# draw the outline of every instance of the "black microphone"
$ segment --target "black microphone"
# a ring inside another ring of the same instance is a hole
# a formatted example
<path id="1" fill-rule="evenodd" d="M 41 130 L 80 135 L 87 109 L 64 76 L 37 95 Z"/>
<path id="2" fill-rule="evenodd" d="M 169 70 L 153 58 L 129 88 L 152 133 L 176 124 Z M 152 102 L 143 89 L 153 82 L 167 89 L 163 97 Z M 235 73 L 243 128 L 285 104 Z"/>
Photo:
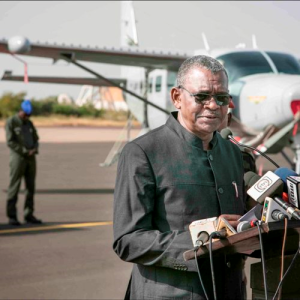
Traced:
<path id="1" fill-rule="evenodd" d="M 210 234 L 210 237 L 215 238 L 216 238 L 220 239 L 225 238 L 227 237 L 227 233 L 226 228 L 224 228 L 218 231 L 215 231 Z"/>
<path id="2" fill-rule="evenodd" d="M 288 197 L 289 203 L 293 205 L 299 209 L 300 207 L 300 176 L 298 175 L 294 176 L 288 176 L 287 179 L 287 183 Z"/>
<path id="3" fill-rule="evenodd" d="M 262 177 L 257 174 L 251 171 L 249 171 L 244 174 L 244 183 L 245 187 L 247 190 L 253 186 L 253 185 Z"/>
<path id="4" fill-rule="evenodd" d="M 205 242 L 206 243 L 209 239 L 209 235 L 208 232 L 204 231 L 202 231 L 198 236 L 197 240 L 195 241 L 195 245 L 198 246 L 203 246 Z"/>
<path id="5" fill-rule="evenodd" d="M 198 236 L 197 240 L 195 241 L 195 245 L 196 247 L 200 247 L 204 245 L 207 241 L 208 242 L 210 236 L 213 238 L 217 238 L 221 239 L 226 237 L 227 235 L 226 227 L 218 231 L 215 231 L 209 234 L 209 233 L 205 231 L 201 231 Z"/>
<path id="6" fill-rule="evenodd" d="M 277 197 L 277 196 L 272 199 L 289 214 L 293 218 L 297 220 L 300 220 L 300 215 L 298 211 L 290 204 L 289 204 L 279 197 Z"/>
<path id="7" fill-rule="evenodd" d="M 297 208 L 296 210 L 299 209 L 300 205 L 300 195 L 299 191 L 300 183 L 300 178 L 298 174 L 294 171 L 290 169 L 286 168 L 280 168 L 274 171 L 274 173 L 278 176 L 280 177 L 284 184 L 283 191 L 284 192 L 288 194 L 288 203 Z"/>
<path id="8" fill-rule="evenodd" d="M 276 163 L 269 157 L 265 154 L 260 151 L 256 148 L 243 144 L 234 139 L 231 130 L 228 128 L 224 128 L 220 133 L 223 139 L 229 139 L 233 141 L 235 143 L 243 147 L 245 147 L 257 152 L 267 159 L 278 168 L 281 167 Z"/>

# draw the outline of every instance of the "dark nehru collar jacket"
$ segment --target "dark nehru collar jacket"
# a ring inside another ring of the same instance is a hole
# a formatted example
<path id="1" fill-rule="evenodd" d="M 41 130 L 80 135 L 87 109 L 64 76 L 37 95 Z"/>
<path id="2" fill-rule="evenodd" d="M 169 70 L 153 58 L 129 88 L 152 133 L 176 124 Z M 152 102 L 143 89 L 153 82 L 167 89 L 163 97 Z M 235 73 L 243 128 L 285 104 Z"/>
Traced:
<path id="1" fill-rule="evenodd" d="M 131 299 L 172 299 L 177 296 L 186 299 L 202 299 L 203 295 L 196 269 L 195 261 L 184 261 L 182 253 L 193 248 L 190 232 L 188 227 L 193 221 L 217 216 L 221 214 L 243 214 L 245 210 L 243 184 L 243 165 L 241 152 L 238 147 L 215 132 L 211 144 L 211 150 L 203 151 L 202 140 L 186 130 L 177 120 L 177 112 L 172 112 L 166 124 L 132 141 L 125 146 L 119 159 L 114 199 L 114 250 L 122 260 L 134 263 L 131 286 Z M 216 268 L 218 293 L 222 293 L 221 299 L 225 299 L 223 285 L 233 285 L 230 289 L 234 288 L 233 294 L 229 294 L 228 299 L 241 298 L 239 291 L 240 271 L 227 267 L 223 257 L 220 264 Z M 210 269 L 206 259 L 199 259 L 200 263 L 210 295 L 212 291 Z"/>

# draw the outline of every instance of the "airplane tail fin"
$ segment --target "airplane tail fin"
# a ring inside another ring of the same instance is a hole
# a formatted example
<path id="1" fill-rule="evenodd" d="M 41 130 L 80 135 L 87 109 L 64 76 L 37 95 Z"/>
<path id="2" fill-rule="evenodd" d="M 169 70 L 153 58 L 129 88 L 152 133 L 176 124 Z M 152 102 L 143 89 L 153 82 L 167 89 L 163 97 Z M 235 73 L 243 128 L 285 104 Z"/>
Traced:
<path id="1" fill-rule="evenodd" d="M 136 25 L 135 15 L 133 5 L 133 1 L 121 1 L 121 46 L 125 47 L 132 46 L 138 46 L 138 39 Z"/>
<path id="2" fill-rule="evenodd" d="M 252 34 L 252 43 L 253 49 L 258 49 L 257 40 L 256 39 L 256 35 L 254 34 Z"/>

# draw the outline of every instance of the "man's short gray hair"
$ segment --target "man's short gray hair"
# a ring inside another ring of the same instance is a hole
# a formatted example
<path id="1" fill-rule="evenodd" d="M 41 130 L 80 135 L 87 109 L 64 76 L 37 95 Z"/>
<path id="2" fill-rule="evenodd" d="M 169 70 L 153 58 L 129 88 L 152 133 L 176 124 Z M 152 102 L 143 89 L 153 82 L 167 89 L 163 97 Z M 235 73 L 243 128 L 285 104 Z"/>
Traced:
<path id="1" fill-rule="evenodd" d="M 186 78 L 186 76 L 189 72 L 191 70 L 196 67 L 197 67 L 209 70 L 213 73 L 213 74 L 223 70 L 228 78 L 227 72 L 221 63 L 217 60 L 211 57 L 203 55 L 198 55 L 187 59 L 182 63 L 179 69 L 177 76 L 177 86 L 184 85 Z"/>

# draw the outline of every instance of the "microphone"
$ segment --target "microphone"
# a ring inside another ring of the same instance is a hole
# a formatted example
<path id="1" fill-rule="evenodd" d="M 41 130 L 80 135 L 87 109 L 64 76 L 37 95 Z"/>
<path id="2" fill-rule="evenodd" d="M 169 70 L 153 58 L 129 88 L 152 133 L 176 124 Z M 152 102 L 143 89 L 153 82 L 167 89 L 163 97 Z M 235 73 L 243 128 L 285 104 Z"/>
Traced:
<path id="1" fill-rule="evenodd" d="M 277 197 L 274 197 L 274 201 L 281 207 L 293 218 L 297 220 L 300 220 L 300 215 L 298 211 L 290 204 L 287 203 L 279 197 L 275 196 Z"/>
<path id="2" fill-rule="evenodd" d="M 231 130 L 228 128 L 224 128 L 220 133 L 223 139 L 228 139 L 233 141 L 234 143 L 243 147 L 245 147 L 257 152 L 258 153 L 267 159 L 274 165 L 278 168 L 279 168 L 279 165 L 272 160 L 272 159 L 262 152 L 260 151 L 256 148 L 240 143 L 236 140 L 233 137 Z"/>
<path id="3" fill-rule="evenodd" d="M 211 233 L 216 231 L 217 223 L 218 223 L 218 219 L 217 217 L 213 217 L 211 218 L 203 219 L 192 222 L 189 226 L 189 229 L 193 243 L 194 247 L 198 247 L 201 246 L 209 240 L 209 236 Z"/>
<path id="4" fill-rule="evenodd" d="M 257 220 L 252 220 L 251 222 L 247 221 L 243 221 L 238 224 L 237 228 L 237 232 L 239 233 L 252 228 L 256 226 L 256 224 Z"/>
<path id="5" fill-rule="evenodd" d="M 284 183 L 283 192 L 288 193 L 288 187 L 287 183 L 288 177 L 293 176 L 299 176 L 296 172 L 290 169 L 283 167 L 277 169 L 273 172 L 278 176 L 279 176 Z"/>
<path id="6" fill-rule="evenodd" d="M 300 208 L 300 178 L 297 174 L 296 176 L 291 176 L 287 177 L 287 186 L 289 202 L 291 204 L 298 208 Z"/>
<path id="7" fill-rule="evenodd" d="M 270 171 L 268 171 L 265 175 L 260 178 L 251 188 L 247 190 L 247 194 L 258 203 L 263 204 L 265 200 L 266 197 L 271 197 L 275 195 L 280 195 L 281 197 L 283 190 L 283 182 L 280 178 L 280 177 Z"/>
<path id="8" fill-rule="evenodd" d="M 223 228 L 223 229 L 216 231 L 212 232 L 210 235 L 210 237 L 214 238 L 223 239 L 221 238 L 226 238 L 227 234 L 227 232 L 226 228 Z"/>
<path id="9" fill-rule="evenodd" d="M 209 236 L 208 232 L 204 231 L 202 231 L 198 236 L 197 241 L 196 239 L 194 247 L 195 246 L 201 246 L 209 240 Z"/>
<path id="10" fill-rule="evenodd" d="M 271 215 L 273 219 L 277 221 L 281 221 L 285 219 L 286 218 L 288 218 L 288 216 L 280 211 L 281 210 L 273 210 L 272 214 Z"/>
<path id="11" fill-rule="evenodd" d="M 221 239 L 226 237 L 227 235 L 226 228 L 221 229 L 223 230 L 213 231 L 213 232 L 209 234 L 209 233 L 205 231 L 201 231 L 200 234 L 199 234 L 194 246 L 198 246 L 196 247 L 202 246 L 207 242 L 208 242 L 210 237 L 214 238 L 218 238 Z"/>
<path id="12" fill-rule="evenodd" d="M 244 179 L 245 187 L 247 190 L 253 186 L 253 185 L 262 177 L 257 174 L 251 171 L 249 171 L 244 174 Z"/>
<path id="13" fill-rule="evenodd" d="M 287 214 L 286 210 L 279 205 L 275 200 L 269 197 L 266 197 L 264 204 L 263 209 L 261 220 L 263 222 L 268 223 L 272 222 L 281 221 L 285 219 L 286 218 L 291 219 L 290 215 Z"/>
<path id="14" fill-rule="evenodd" d="M 229 235 L 235 234 L 236 232 L 232 226 L 231 226 L 227 220 L 221 217 L 214 217 L 210 218 L 199 220 L 193 222 L 189 225 L 189 229 L 193 243 L 194 247 L 198 247 L 203 245 L 208 241 L 210 236 L 213 238 L 223 238 Z"/>
<path id="15" fill-rule="evenodd" d="M 299 198 L 300 200 L 299 190 L 300 178 L 298 174 L 294 171 L 290 169 L 286 168 L 279 168 L 274 171 L 275 174 L 280 177 L 284 184 L 283 188 L 283 192 L 288 194 L 288 198 L 286 202 L 287 202 L 298 208 L 300 207 Z"/>

